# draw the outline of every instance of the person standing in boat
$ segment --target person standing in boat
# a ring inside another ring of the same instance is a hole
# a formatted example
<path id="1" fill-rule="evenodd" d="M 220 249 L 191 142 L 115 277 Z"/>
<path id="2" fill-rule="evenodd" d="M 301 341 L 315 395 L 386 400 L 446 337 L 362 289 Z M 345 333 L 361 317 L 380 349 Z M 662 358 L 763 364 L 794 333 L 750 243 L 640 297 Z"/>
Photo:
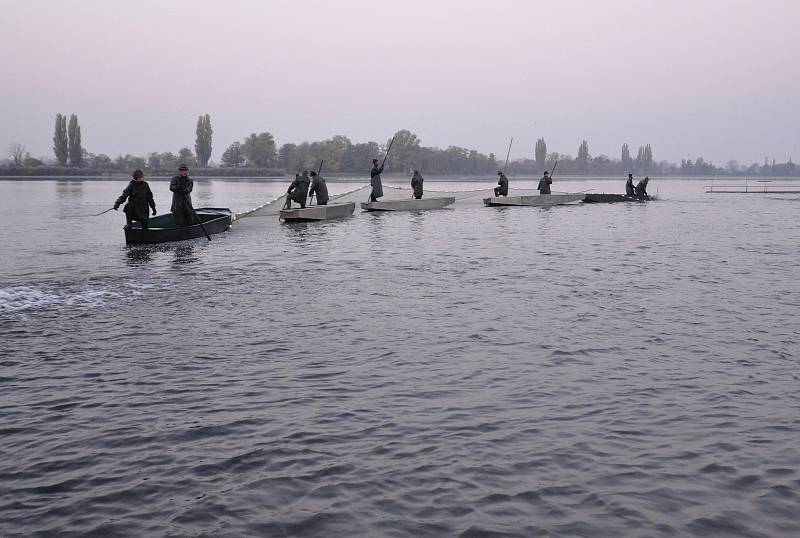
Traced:
<path id="1" fill-rule="evenodd" d="M 633 174 L 629 173 L 627 181 L 625 186 L 626 192 L 626 196 L 634 196 L 635 194 L 635 190 L 633 180 Z"/>
<path id="2" fill-rule="evenodd" d="M 170 189 L 173 193 L 171 209 L 175 222 L 179 226 L 187 226 L 195 223 L 194 214 L 190 193 L 193 191 L 193 182 L 189 175 L 189 170 L 187 164 L 181 164 L 179 168 L 179 175 L 174 176 L 170 183 Z"/>
<path id="3" fill-rule="evenodd" d="M 292 200 L 300 203 L 301 209 L 305 208 L 310 183 L 309 172 L 305 170 L 300 174 L 296 174 L 295 180 L 290 185 L 287 191 L 286 209 L 290 209 Z"/>
<path id="4" fill-rule="evenodd" d="M 370 197 L 371 202 L 377 201 L 383 195 L 381 175 L 384 169 L 384 164 L 378 166 L 378 159 L 372 159 L 373 166 L 370 172 L 371 181 L 370 181 L 372 189 Z"/>
<path id="5" fill-rule="evenodd" d="M 156 207 L 151 189 L 146 181 L 144 181 L 144 175 L 142 171 L 137 169 L 133 173 L 133 178 L 121 195 L 114 204 L 113 209 L 118 210 L 120 205 L 127 200 L 128 200 L 123 210 L 126 215 L 127 222 L 126 226 L 131 227 L 134 220 L 140 223 L 143 229 L 147 229 L 149 224 L 149 216 L 148 205 L 152 210 L 152 214 L 156 215 Z"/>
<path id="6" fill-rule="evenodd" d="M 495 197 L 508 195 L 508 179 L 502 170 L 498 170 L 497 175 L 499 176 L 498 183 L 498 187 L 494 188 Z"/>
<path id="7" fill-rule="evenodd" d="M 314 171 L 310 171 L 311 180 L 311 184 L 309 192 L 309 197 L 313 197 L 316 193 L 317 201 L 317 205 L 327 205 L 329 198 L 327 187 L 324 179 L 321 175 Z"/>
<path id="8" fill-rule="evenodd" d="M 541 178 L 537 188 L 539 191 L 540 195 L 551 194 L 550 185 L 552 184 L 552 180 L 550 177 L 549 172 L 545 171 L 543 177 Z"/>
<path id="9" fill-rule="evenodd" d="M 649 181 L 649 177 L 646 177 L 637 184 L 635 188 L 635 192 L 636 196 L 647 197 L 648 195 L 646 191 L 647 185 Z"/>
<path id="10" fill-rule="evenodd" d="M 421 199 L 423 195 L 423 185 L 424 179 L 419 171 L 420 170 L 415 170 L 411 180 L 411 186 L 413 189 L 413 194 L 415 199 Z"/>

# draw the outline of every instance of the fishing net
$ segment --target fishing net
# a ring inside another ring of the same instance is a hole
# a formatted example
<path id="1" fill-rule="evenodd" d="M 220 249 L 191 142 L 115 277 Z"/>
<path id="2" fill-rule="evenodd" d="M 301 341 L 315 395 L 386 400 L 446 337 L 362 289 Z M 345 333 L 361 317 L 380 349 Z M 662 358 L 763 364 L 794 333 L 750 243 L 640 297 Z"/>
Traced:
<path id="1" fill-rule="evenodd" d="M 425 188 L 423 198 L 454 197 L 457 202 L 481 204 L 484 198 L 494 196 L 493 187 L 465 190 L 440 190 Z M 235 218 L 277 216 L 286 203 L 286 193 L 277 198 L 251 210 L 238 213 Z M 368 202 L 371 191 L 371 185 L 364 186 L 339 194 L 330 196 L 329 203 Z M 383 196 L 380 201 L 400 200 L 413 198 L 413 191 L 412 187 L 383 184 Z M 538 194 L 537 189 L 509 189 L 508 196 L 525 196 Z M 299 204 L 293 203 L 293 207 L 297 208 Z"/>

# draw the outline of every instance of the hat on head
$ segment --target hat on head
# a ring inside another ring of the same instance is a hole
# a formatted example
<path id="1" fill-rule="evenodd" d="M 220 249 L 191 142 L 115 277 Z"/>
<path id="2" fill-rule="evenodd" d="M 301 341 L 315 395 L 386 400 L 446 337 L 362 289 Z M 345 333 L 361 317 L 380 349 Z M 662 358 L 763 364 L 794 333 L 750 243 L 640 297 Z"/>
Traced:
<path id="1" fill-rule="evenodd" d="M 179 166 L 179 170 L 188 170 L 188 166 L 184 163 L 183 163 Z"/>
<path id="2" fill-rule="evenodd" d="M 134 171 L 132 175 L 134 179 L 142 177 L 144 177 L 142 170 L 138 169 Z"/>

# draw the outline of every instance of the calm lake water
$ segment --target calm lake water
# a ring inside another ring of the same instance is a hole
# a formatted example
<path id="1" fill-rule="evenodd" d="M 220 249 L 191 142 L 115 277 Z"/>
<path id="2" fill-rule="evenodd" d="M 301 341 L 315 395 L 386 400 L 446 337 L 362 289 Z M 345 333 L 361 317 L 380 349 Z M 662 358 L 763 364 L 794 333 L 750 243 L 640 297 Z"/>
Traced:
<path id="1" fill-rule="evenodd" d="M 356 215 L 348 219 L 316 224 L 279 224 L 275 216 L 237 220 L 230 232 L 205 239 L 151 247 L 125 247 L 122 211 L 93 218 L 73 218 L 109 208 L 126 184 L 122 181 L 0 181 L 0 535 L 5 536 L 731 536 L 800 536 L 800 270 L 800 195 L 704 195 L 701 181 L 655 180 L 648 189 L 661 199 L 646 204 L 580 205 L 551 208 L 486 208 L 476 196 L 439 211 Z M 278 196 L 287 184 L 196 179 L 194 205 L 246 210 Z M 557 181 L 553 189 L 621 192 L 625 181 Z M 151 182 L 160 213 L 169 209 L 168 182 Z M 425 183 L 430 190 L 476 189 L 487 183 Z M 352 190 L 355 184 L 331 184 L 332 192 Z"/>

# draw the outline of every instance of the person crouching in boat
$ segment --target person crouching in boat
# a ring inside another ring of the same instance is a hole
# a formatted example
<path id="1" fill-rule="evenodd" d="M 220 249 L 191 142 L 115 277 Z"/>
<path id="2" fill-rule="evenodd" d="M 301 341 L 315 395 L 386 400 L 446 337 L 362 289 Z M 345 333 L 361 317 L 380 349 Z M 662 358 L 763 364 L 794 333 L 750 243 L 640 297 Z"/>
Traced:
<path id="1" fill-rule="evenodd" d="M 290 209 L 292 200 L 300 204 L 301 209 L 305 208 L 309 190 L 310 180 L 308 171 L 304 170 L 301 174 L 296 174 L 295 180 L 290 185 L 287 191 L 286 209 Z"/>
<path id="2" fill-rule="evenodd" d="M 626 196 L 634 196 L 635 194 L 635 190 L 633 182 L 633 174 L 628 174 L 628 178 L 625 186 L 626 192 Z"/>
<path id="3" fill-rule="evenodd" d="M 173 193 L 171 209 L 176 225 L 181 226 L 188 226 L 196 223 L 190 194 L 193 189 L 193 182 L 189 175 L 189 170 L 187 164 L 181 164 L 179 168 L 179 174 L 173 177 L 170 183 L 170 189 Z"/>
<path id="4" fill-rule="evenodd" d="M 372 159 L 373 166 L 370 172 L 370 182 L 372 189 L 370 196 L 370 201 L 372 202 L 376 201 L 383 196 L 381 174 L 384 169 L 384 165 L 378 166 L 378 159 Z"/>
<path id="5" fill-rule="evenodd" d="M 143 229 L 147 229 L 149 224 L 149 218 L 148 205 L 152 210 L 152 214 L 156 215 L 156 207 L 151 189 L 146 181 L 144 181 L 144 175 L 142 171 L 137 169 L 133 173 L 133 179 L 123 191 L 122 195 L 118 198 L 114 204 L 113 209 L 118 210 L 120 205 L 127 200 L 128 200 L 123 210 L 126 215 L 127 222 L 126 227 L 131 227 L 133 221 L 138 221 Z"/>
<path id="6" fill-rule="evenodd" d="M 317 205 L 327 205 L 329 198 L 328 192 L 325 180 L 321 175 L 314 171 L 310 172 L 311 180 L 311 186 L 309 192 L 309 199 L 315 195 L 316 195 L 317 201 Z"/>
<path id="7" fill-rule="evenodd" d="M 504 196 L 508 196 L 508 179 L 502 170 L 498 170 L 497 175 L 499 176 L 498 183 L 498 187 L 494 188 L 495 197 Z"/>
<path id="8" fill-rule="evenodd" d="M 635 188 L 635 192 L 636 196 L 644 197 L 648 196 L 646 191 L 647 185 L 649 181 L 649 177 L 646 177 L 637 184 Z"/>
<path id="9" fill-rule="evenodd" d="M 421 199 L 423 195 L 423 185 L 424 179 L 420 174 L 419 170 L 415 170 L 411 180 L 411 186 L 413 190 L 413 194 L 415 199 Z"/>
<path id="10" fill-rule="evenodd" d="M 550 185 L 552 184 L 552 180 L 550 177 L 549 172 L 545 171 L 543 177 L 541 178 L 537 188 L 539 191 L 540 195 L 551 194 Z"/>

